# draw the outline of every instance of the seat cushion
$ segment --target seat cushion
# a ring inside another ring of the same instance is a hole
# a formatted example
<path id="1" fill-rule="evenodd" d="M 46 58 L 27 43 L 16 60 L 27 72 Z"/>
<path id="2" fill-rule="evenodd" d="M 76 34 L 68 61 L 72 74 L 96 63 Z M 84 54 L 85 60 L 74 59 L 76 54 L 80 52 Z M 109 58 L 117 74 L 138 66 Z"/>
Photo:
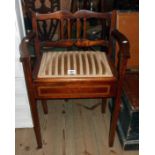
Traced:
<path id="1" fill-rule="evenodd" d="M 39 70 L 38 74 L 38 78 L 43 78 L 62 77 L 111 77 L 113 76 L 109 65 L 107 59 L 106 55 L 104 52 L 94 51 L 77 51 L 59 52 L 55 52 L 51 51 L 53 52 L 47 52 L 43 53 Z"/>

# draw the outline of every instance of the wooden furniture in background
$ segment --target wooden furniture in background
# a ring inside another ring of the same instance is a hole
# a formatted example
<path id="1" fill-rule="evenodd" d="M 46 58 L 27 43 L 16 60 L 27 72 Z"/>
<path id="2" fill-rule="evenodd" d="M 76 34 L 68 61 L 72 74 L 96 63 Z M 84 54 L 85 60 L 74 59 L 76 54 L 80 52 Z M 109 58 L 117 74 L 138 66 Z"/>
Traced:
<path id="1" fill-rule="evenodd" d="M 57 98 L 61 99 L 70 98 L 107 98 L 112 97 L 115 101 L 115 106 L 110 123 L 109 140 L 109 146 L 113 146 L 117 122 L 120 109 L 120 99 L 122 91 L 122 86 L 128 58 L 129 58 L 129 42 L 125 36 L 117 30 L 115 29 L 116 15 L 116 11 L 104 13 L 93 12 L 86 10 L 80 10 L 74 13 L 61 10 L 53 13 L 41 14 L 32 12 L 32 18 L 33 32 L 23 39 L 20 47 L 21 51 L 21 60 L 23 65 L 30 105 L 38 148 L 42 147 L 41 135 L 36 100 L 42 100 L 42 103 L 47 99 L 52 99 Z M 110 24 L 109 37 L 106 41 L 102 38 L 94 40 L 89 40 L 87 37 L 87 20 L 91 18 L 101 20 L 105 20 Z M 59 29 L 60 33 L 59 39 L 56 41 L 49 40 L 42 42 L 39 36 L 37 20 L 38 21 L 54 20 L 53 19 L 59 20 L 61 24 Z M 117 67 L 111 59 L 112 55 L 112 42 L 115 38 L 119 45 L 119 51 L 118 53 L 119 57 Z M 54 47 L 62 48 L 75 47 L 75 46 L 79 48 L 75 51 L 59 52 L 54 50 Z M 99 52 L 92 51 L 92 46 L 106 46 L 108 50 L 107 52 L 97 51 Z M 28 46 L 34 40 L 35 58 L 30 55 Z M 72 19 L 76 24 L 76 37 L 72 37 Z M 43 104 L 45 113 L 47 112 L 47 107 L 46 102 Z M 63 36 L 67 29 L 67 38 Z M 47 51 L 48 47 L 51 49 Z"/>
<path id="2" fill-rule="evenodd" d="M 103 12 L 112 11 L 114 8 L 114 0 L 99 0 L 98 7 L 99 11 Z"/>
<path id="3" fill-rule="evenodd" d="M 72 3 L 73 0 L 60 0 L 60 10 L 66 10 L 71 11 L 71 7 Z M 76 0 L 74 0 L 74 1 L 75 1 Z"/>
<path id="4" fill-rule="evenodd" d="M 104 12 L 112 11 L 113 9 L 114 4 L 114 0 L 72 0 L 72 4 L 71 11 L 74 12 L 80 9 L 91 10 L 91 11 Z"/>
<path id="5" fill-rule="evenodd" d="M 124 82 L 123 87 L 123 91 L 121 99 L 121 108 L 120 112 L 117 126 L 117 130 L 120 142 L 124 150 L 138 150 L 139 148 L 139 73 L 134 71 L 135 72 L 127 71 L 126 73 Z M 114 102 L 110 102 L 110 108 L 111 110 L 114 105 Z"/>
<path id="6" fill-rule="evenodd" d="M 139 74 L 138 72 L 134 72 L 128 71 L 125 76 L 125 81 L 123 87 L 123 91 L 121 99 L 121 108 L 118 122 L 117 126 L 118 130 L 118 135 L 121 143 L 124 150 L 138 150 L 139 148 Z"/>
<path id="7" fill-rule="evenodd" d="M 128 62 L 127 68 L 132 69 L 138 69 L 139 67 L 139 13 L 137 12 L 130 12 L 132 11 L 126 12 L 118 11 L 117 14 L 117 21 L 116 28 L 122 33 L 126 35 L 130 42 L 130 50 L 131 58 Z"/>
<path id="8" fill-rule="evenodd" d="M 139 0 L 114 0 L 114 9 L 121 10 L 135 10 L 136 11 L 137 10 L 138 12 L 139 8 Z"/>
<path id="9" fill-rule="evenodd" d="M 124 149 L 131 149 L 129 150 L 138 149 L 139 147 L 139 14 L 138 12 L 128 11 L 129 12 L 118 11 L 117 16 L 117 22 L 116 26 L 119 31 L 125 34 L 128 38 L 130 42 L 130 50 L 131 58 L 129 59 L 127 67 L 129 71 L 126 73 L 125 80 L 123 87 L 122 103 L 122 107 L 120 113 L 119 121 L 118 126 L 118 132 L 120 140 Z"/>
<path id="10" fill-rule="evenodd" d="M 58 10 L 60 10 L 60 1 L 58 0 L 24 0 L 22 4 L 23 8 L 25 23 L 26 32 L 27 31 L 31 31 L 32 29 L 32 19 L 30 10 L 32 10 L 37 13 L 47 13 L 54 12 Z M 42 41 L 44 40 L 51 39 L 49 40 L 54 39 L 58 25 L 58 21 L 54 20 L 47 20 L 49 21 L 38 22 L 38 31 L 39 31 L 41 35 L 39 36 Z"/>

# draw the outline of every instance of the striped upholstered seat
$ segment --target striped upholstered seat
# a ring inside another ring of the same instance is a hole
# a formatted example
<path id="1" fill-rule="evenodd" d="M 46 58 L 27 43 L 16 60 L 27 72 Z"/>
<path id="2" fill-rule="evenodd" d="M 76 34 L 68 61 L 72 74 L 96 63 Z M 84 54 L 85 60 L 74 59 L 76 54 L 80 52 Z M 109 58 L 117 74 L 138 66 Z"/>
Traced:
<path id="1" fill-rule="evenodd" d="M 107 60 L 106 55 L 104 52 L 84 51 L 72 51 L 68 52 L 49 52 L 43 53 L 42 59 L 41 61 L 40 68 L 38 74 L 38 78 L 43 78 L 62 77 L 71 77 L 69 76 L 76 77 L 111 77 L 112 75 L 112 73 Z"/>

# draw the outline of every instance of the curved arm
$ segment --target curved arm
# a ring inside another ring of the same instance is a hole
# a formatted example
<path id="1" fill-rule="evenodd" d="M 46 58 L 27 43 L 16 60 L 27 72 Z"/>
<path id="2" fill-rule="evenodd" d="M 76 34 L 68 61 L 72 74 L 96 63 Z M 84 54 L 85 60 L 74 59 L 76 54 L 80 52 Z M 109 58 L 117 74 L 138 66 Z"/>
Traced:
<path id="1" fill-rule="evenodd" d="M 30 32 L 25 38 L 24 37 L 20 45 L 20 60 L 23 61 L 23 59 L 27 58 L 31 58 L 30 57 L 28 46 L 29 42 L 35 37 L 35 33 L 34 32 Z"/>
<path id="2" fill-rule="evenodd" d="M 35 33 L 31 32 L 22 40 L 22 41 L 20 45 L 20 61 L 22 62 L 23 66 L 24 73 L 28 89 L 29 89 L 29 84 L 33 85 L 32 84 L 32 72 L 31 61 L 31 57 L 29 53 L 28 45 L 31 40 L 35 37 Z"/>
<path id="3" fill-rule="evenodd" d="M 111 33 L 111 37 L 116 39 L 116 40 L 118 43 L 119 47 L 119 51 L 117 56 L 118 56 L 117 68 L 118 76 L 118 77 L 121 82 L 124 77 L 127 65 L 127 62 L 130 57 L 130 53 L 129 51 L 130 47 L 129 45 L 129 41 L 126 36 L 117 30 L 113 30 Z"/>
<path id="4" fill-rule="evenodd" d="M 111 36 L 115 38 L 119 45 L 119 50 L 124 58 L 128 59 L 129 58 L 130 58 L 129 46 L 129 42 L 126 36 L 117 30 L 116 29 L 111 32 Z"/>

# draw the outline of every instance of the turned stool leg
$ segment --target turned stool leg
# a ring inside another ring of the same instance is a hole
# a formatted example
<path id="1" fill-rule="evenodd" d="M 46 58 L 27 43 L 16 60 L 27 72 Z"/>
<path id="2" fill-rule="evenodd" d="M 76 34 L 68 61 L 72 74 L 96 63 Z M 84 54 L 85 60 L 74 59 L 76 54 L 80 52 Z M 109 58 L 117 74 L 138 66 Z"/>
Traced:
<path id="1" fill-rule="evenodd" d="M 104 113 L 105 113 L 106 110 L 107 100 L 108 99 L 102 98 L 101 108 L 101 112 Z"/>
<path id="2" fill-rule="evenodd" d="M 47 101 L 45 100 L 41 100 L 44 113 L 44 114 L 48 114 L 48 110 Z"/>

